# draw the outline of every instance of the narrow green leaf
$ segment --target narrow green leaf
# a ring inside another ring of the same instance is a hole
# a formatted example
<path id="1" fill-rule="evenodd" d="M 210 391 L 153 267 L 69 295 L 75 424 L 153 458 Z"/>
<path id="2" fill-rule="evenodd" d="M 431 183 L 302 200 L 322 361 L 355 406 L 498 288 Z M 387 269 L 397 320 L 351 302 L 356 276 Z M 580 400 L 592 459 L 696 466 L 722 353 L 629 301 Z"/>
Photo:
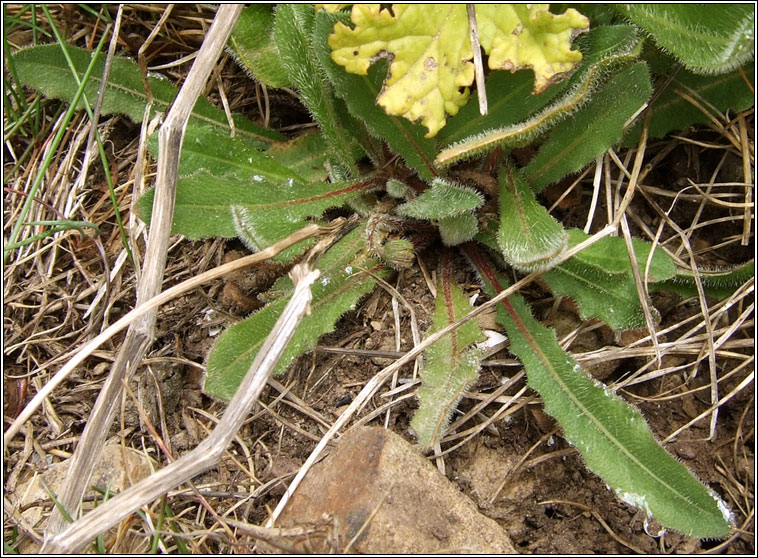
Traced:
<path id="1" fill-rule="evenodd" d="M 599 28 L 576 40 L 576 44 L 583 53 L 583 62 L 570 79 L 557 86 L 561 93 L 552 104 L 546 104 L 554 97 L 541 95 L 536 98 L 525 98 L 519 93 L 506 96 L 505 103 L 494 99 L 491 115 L 474 120 L 473 107 L 465 112 L 472 120 L 454 124 L 451 139 L 458 140 L 446 146 L 437 156 L 434 162 L 441 167 L 447 167 L 458 161 L 482 154 L 497 147 L 517 147 L 529 144 L 546 131 L 571 115 L 587 102 L 609 72 L 636 60 L 641 40 L 632 26 L 625 25 Z M 523 82 L 515 77 L 511 80 L 516 87 L 523 87 Z"/>
<path id="2" fill-rule="evenodd" d="M 534 193 L 516 168 L 510 165 L 504 165 L 500 172 L 500 224 L 497 236 L 498 244 L 505 258 L 512 266 L 521 271 L 530 272 L 547 268 L 567 247 L 568 235 L 559 222 L 553 218 L 537 200 Z"/>
<path id="3" fill-rule="evenodd" d="M 569 260 L 547 271 L 541 276 L 555 295 L 569 296 L 578 302 L 580 314 L 583 319 L 599 318 L 614 329 L 628 329 L 646 326 L 644 311 L 640 302 L 624 239 L 617 237 L 605 237 Z M 671 278 L 675 273 L 674 263 L 666 254 L 659 250 L 654 253 L 648 273 L 649 282 L 654 283 Z M 633 244 L 639 269 L 643 274 L 651 245 L 634 237 Z M 577 229 L 573 229 L 569 231 L 571 248 L 587 239 L 588 235 Z M 651 312 L 657 314 L 656 310 L 650 305 Z"/>
<path id="4" fill-rule="evenodd" d="M 585 265 L 591 265 L 605 270 L 610 273 L 627 273 L 632 274 L 628 253 L 624 239 L 620 237 L 613 237 L 609 236 L 601 239 L 572 258 Z M 675 264 L 667 254 L 659 249 L 654 252 L 648 271 L 648 281 L 652 283 L 660 282 L 673 277 L 676 272 Z M 652 244 L 637 238 L 633 238 L 632 242 L 637 262 L 641 273 L 645 270 Z M 572 248 L 588 239 L 589 235 L 578 229 L 569 229 L 569 235 L 570 239 L 569 243 Z"/>
<path id="5" fill-rule="evenodd" d="M 313 348 L 319 337 L 333 330 L 338 319 L 346 312 L 354 308 L 362 297 L 373 290 L 375 281 L 368 271 L 379 277 L 386 277 L 390 271 L 369 254 L 366 244 L 365 223 L 341 239 L 314 266 L 321 271 L 321 276 L 312 289 L 311 314 L 304 317 L 275 371 L 276 375 L 283 373 L 296 357 Z M 226 400 L 232 397 L 266 337 L 288 301 L 292 291 L 292 282 L 283 277 L 274 287 L 284 291 L 284 295 L 243 321 L 224 332 L 219 338 L 209 356 L 203 390 L 208 394 Z"/>
<path id="6" fill-rule="evenodd" d="M 627 274 L 607 271 L 599 267 L 585 265 L 573 258 L 541 275 L 556 296 L 569 296 L 577 302 L 581 319 L 599 318 L 616 330 L 623 330 L 646 326 L 645 317 L 633 278 Z M 656 320 L 659 318 L 654 308 L 650 306 Z"/>
<path id="7" fill-rule="evenodd" d="M 652 90 L 648 71 L 645 62 L 640 62 L 618 73 L 604 84 L 601 90 L 569 120 L 564 121 L 555 128 L 538 153 L 525 169 L 525 177 L 531 185 L 537 191 L 571 173 L 579 171 L 593 161 L 621 138 L 625 124 L 644 104 L 649 98 Z"/>
<path id="8" fill-rule="evenodd" d="M 704 76 L 695 74 L 684 69 L 680 69 L 673 80 L 649 108 L 651 115 L 648 132 L 649 138 L 662 138 L 670 131 L 683 129 L 695 124 L 709 124 L 711 121 L 708 115 L 681 96 L 680 92 L 693 98 L 706 108 L 709 104 L 724 113 L 728 110 L 739 112 L 746 110 L 754 105 L 755 95 L 751 86 L 755 81 L 755 66 L 750 64 L 730 73 Z M 641 128 L 641 122 L 637 122 L 624 137 L 623 144 L 630 147 L 637 145 Z"/>
<path id="9" fill-rule="evenodd" d="M 203 168 L 213 175 L 238 174 L 241 179 L 254 180 L 255 175 L 273 181 L 281 181 L 289 179 L 305 180 L 302 177 L 259 149 L 266 145 L 243 136 L 230 137 L 227 132 L 211 126 L 199 124 L 189 124 L 185 130 L 182 146 L 179 170 L 180 176 L 187 176 Z M 155 159 L 158 155 L 158 134 L 154 133 L 148 139 L 148 147 Z"/>
<path id="10" fill-rule="evenodd" d="M 312 5 L 278 4 L 275 14 L 274 38 L 281 57 L 281 62 L 287 72 L 290 82 L 297 88 L 301 101 L 305 104 L 320 127 L 326 141 L 330 147 L 330 155 L 354 176 L 358 176 L 355 153 L 357 145 L 341 121 L 330 89 L 323 75 L 323 70 L 319 64 L 311 42 L 315 14 Z"/>
<path id="11" fill-rule="evenodd" d="M 421 219 L 437 220 L 455 216 L 466 212 L 470 212 L 482 205 L 484 201 L 482 195 L 471 188 L 457 184 L 445 179 L 436 178 L 432 181 L 432 186 L 417 197 L 397 207 L 396 212 L 399 215 Z"/>
<path id="12" fill-rule="evenodd" d="M 650 4 L 635 3 L 616 6 L 617 11 L 650 34 L 659 46 L 675 55 L 688 68 L 699 73 L 722 73 L 730 71 L 753 58 L 755 49 L 754 31 L 755 27 L 754 8 L 751 4 Z"/>
<path id="13" fill-rule="evenodd" d="M 566 91 L 567 80 L 538 94 L 532 94 L 533 74 L 528 69 L 513 73 L 509 72 L 491 72 L 486 81 L 486 89 L 488 93 L 488 115 L 481 116 L 477 97 L 473 96 L 457 114 L 449 119 L 447 124 L 434 138 L 439 146 L 449 146 L 466 139 L 495 129 L 513 125 L 526 120 L 543 109 L 547 104 Z"/>
<path id="14" fill-rule="evenodd" d="M 314 50 L 336 93 L 342 97 L 352 115 L 363 122 L 372 135 L 388 143 L 393 152 L 402 155 L 408 166 L 417 170 L 421 178 L 430 180 L 437 175 L 433 162 L 435 154 L 434 142 L 424 137 L 425 133 L 423 126 L 414 124 L 403 118 L 389 116 L 376 103 L 376 98 L 382 90 L 382 81 L 386 77 L 388 60 L 382 59 L 373 64 L 367 75 L 357 75 L 348 73 L 333 61 L 328 43 L 328 37 L 337 21 L 347 22 L 350 17 L 346 14 L 331 14 L 325 11 L 319 11 L 316 15 L 314 30 Z"/>
<path id="15" fill-rule="evenodd" d="M 302 134 L 291 141 L 274 143 L 266 152 L 280 164 L 296 174 L 305 182 L 317 182 L 324 181 L 328 176 L 325 164 L 328 158 L 328 147 L 322 136 L 316 130 Z"/>
<path id="16" fill-rule="evenodd" d="M 411 422 L 420 446 L 426 449 L 438 442 L 442 436 L 458 403 L 468 388 L 477 379 L 482 351 L 472 345 L 485 339 L 483 332 L 474 320 L 467 322 L 460 327 L 431 345 L 425 353 L 425 364 L 421 374 L 422 386 L 418 389 L 419 406 Z M 450 325 L 471 311 L 471 306 L 462 291 L 453 280 L 453 268 L 449 257 L 443 257 L 438 287 L 432 326 L 429 332 L 430 335 Z"/>
<path id="17" fill-rule="evenodd" d="M 231 238 L 239 234 L 251 250 L 261 250 L 303 227 L 309 217 L 320 217 L 326 209 L 343 205 L 349 198 L 384 185 L 380 179 L 368 179 L 361 182 L 323 183 L 306 184 L 290 178 L 282 182 L 275 182 L 258 175 L 242 181 L 237 174 L 216 175 L 202 169 L 179 180 L 172 232 L 193 239 L 212 237 Z M 147 219 L 152 205 L 153 194 L 150 190 L 140 201 L 140 207 L 143 218 Z M 304 243 L 290 248 L 278 255 L 276 259 L 286 260 L 301 252 L 308 243 Z"/>
<path id="18" fill-rule="evenodd" d="M 256 181 L 261 177 L 274 182 L 292 179 L 302 182 L 319 182 L 327 179 L 327 172 L 324 166 L 327 156 L 327 148 L 321 136 L 315 131 L 307 132 L 292 140 L 274 143 L 265 152 L 259 150 L 266 145 L 243 136 L 230 137 L 227 133 L 209 126 L 195 124 L 187 125 L 182 146 L 179 172 L 181 176 L 187 176 L 201 169 L 218 176 L 234 173 L 242 180 Z M 153 133 L 148 139 L 148 147 L 155 158 L 158 154 L 158 135 Z"/>
<path id="19" fill-rule="evenodd" d="M 572 357 L 561 349 L 554 332 L 536 321 L 520 296 L 514 295 L 497 305 L 498 321 L 504 326 L 511 341 L 511 351 L 524 363 L 529 385 L 539 393 L 545 405 L 545 410 L 559 422 L 567 440 L 579 450 L 589 468 L 601 477 L 623 502 L 636 506 L 655 518 L 666 527 L 699 538 L 722 538 L 730 531 L 730 514 L 724 502 L 695 478 L 689 470 L 657 443 L 642 414 L 600 383 L 593 380 L 582 370 Z M 507 287 L 507 282 L 475 247 L 467 244 L 467 254 L 485 282 L 485 292 L 493 296 Z"/>
<path id="20" fill-rule="evenodd" d="M 722 299 L 732 295 L 737 289 L 755 276 L 755 261 L 753 259 L 742 265 L 729 269 L 701 270 L 699 276 L 706 296 Z M 655 284 L 652 288 L 674 292 L 685 298 L 696 297 L 698 293 L 695 280 L 691 270 L 678 270 L 675 276 L 661 283 Z"/>
<path id="21" fill-rule="evenodd" d="M 228 42 L 228 46 L 237 62 L 257 79 L 266 85 L 275 88 L 291 87 L 287 73 L 281 63 L 279 52 L 273 38 L 273 26 L 274 18 L 271 5 L 253 4 L 244 8 L 240 14 Z"/>
<path id="22" fill-rule="evenodd" d="M 20 80 L 26 85 L 42 92 L 45 96 L 71 102 L 74 97 L 77 87 L 63 54 L 57 43 L 21 49 L 15 54 L 14 58 Z M 134 122 L 142 122 L 147 101 L 147 94 L 144 89 L 137 64 L 128 58 L 114 57 L 112 68 L 104 96 L 101 114 L 105 115 L 117 113 L 126 115 Z M 201 96 L 195 104 L 190 122 L 194 121 L 222 129 L 229 133 L 230 129 L 226 114 Z M 284 139 L 279 133 L 261 127 L 238 115 L 233 115 L 237 133 L 265 144 Z M 177 93 L 177 89 L 165 79 L 147 77 L 154 99 L 154 110 L 166 112 Z M 97 59 L 95 68 L 85 88 L 85 94 L 89 100 L 96 99 L 102 76 L 105 57 L 101 54 Z M 92 58 L 90 51 L 68 45 L 67 50 L 81 79 Z M 81 101 L 78 108 L 84 108 Z"/>

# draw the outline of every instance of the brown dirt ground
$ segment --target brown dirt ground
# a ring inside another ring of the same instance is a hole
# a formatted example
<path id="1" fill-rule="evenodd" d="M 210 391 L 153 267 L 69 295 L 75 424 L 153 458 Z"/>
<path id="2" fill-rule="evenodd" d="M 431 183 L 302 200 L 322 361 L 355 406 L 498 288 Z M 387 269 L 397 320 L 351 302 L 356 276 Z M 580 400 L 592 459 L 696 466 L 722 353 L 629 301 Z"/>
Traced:
<path id="1" fill-rule="evenodd" d="M 730 505 L 738 530 L 726 541 L 698 541 L 672 533 L 663 534 L 638 511 L 619 501 L 600 479 L 586 469 L 578 453 L 567 444 L 535 397 L 491 420 L 502 407 L 499 401 L 488 404 L 449 432 L 441 449 L 460 444 L 462 431 L 481 430 L 444 456 L 445 473 L 491 517 L 498 521 L 524 553 L 754 553 L 754 399 L 752 382 L 720 408 L 714 440 L 708 440 L 708 418 L 690 426 L 666 446 Z M 102 172 L 93 164 L 82 205 L 88 218 L 102 225 L 102 244 L 70 234 L 58 241 L 55 259 L 49 251 L 6 269 L 4 297 L 4 417 L 13 417 L 65 360 L 53 360 L 74 349 L 94 331 L 124 314 L 133 304 L 135 279 L 131 268 L 119 276 L 94 317 L 82 317 L 95 295 L 85 290 L 111 266 L 121 250 L 104 189 Z M 219 466 L 195 479 L 194 485 L 219 515 L 263 525 L 291 479 L 328 427 L 368 381 L 392 359 L 317 350 L 303 356 L 263 394 L 262 403 Z M 205 437 L 224 407 L 200 392 L 203 363 L 220 330 L 246 317 L 256 304 L 256 297 L 281 270 L 267 266 L 216 281 L 161 308 L 156 340 L 133 385 L 157 430 L 175 454 L 187 452 Z M 116 336 L 55 392 L 44 412 L 36 414 L 26 435 L 11 442 L 4 461 L 5 491 L 12 493 L 20 479 L 70 455 L 123 336 Z M 620 389 L 623 398 L 638 405 L 661 440 L 709 408 L 709 367 L 689 344 L 690 350 L 666 356 L 663 367 L 678 367 L 671 373 Z M 322 339 L 319 347 L 394 352 L 412 348 L 409 312 L 400 304 L 396 318 L 390 293 L 380 288 L 340 321 L 336 331 Z M 721 164 L 717 182 L 741 181 L 741 158 L 732 150 L 704 149 L 682 140 L 652 141 L 649 155 L 672 148 L 647 176 L 645 186 L 664 188 L 689 179 L 703 184 Z M 176 519 L 171 528 L 194 553 L 215 553 L 250 550 L 256 541 L 241 534 L 231 541 L 191 490 L 183 487 L 170 493 L 168 503 Z M 176 240 L 169 253 L 166 287 L 239 255 L 244 250 L 238 242 Z M 701 264 L 738 264 L 752 258 L 754 243 L 712 247 L 741 233 L 742 221 L 733 219 L 696 229 L 692 241 Z M 719 378 L 746 362 L 746 366 L 720 383 L 720 394 L 730 393 L 752 370 L 753 315 L 729 337 L 734 346 L 716 360 Z M 198 33 L 211 16 L 197 8 L 182 7 L 171 20 L 169 36 L 151 63 L 159 63 L 177 52 L 187 53 L 198 47 Z M 427 329 L 435 300 L 418 265 L 391 280 L 414 309 L 422 333 Z M 555 300 L 536 283 L 523 290 L 540 317 L 566 334 L 583 324 L 569 305 Z M 454 421 L 519 370 L 504 351 L 490 358 L 501 361 L 484 367 L 478 382 L 463 400 Z M 122 418 L 113 426 L 112 435 L 166 463 L 132 403 L 126 402 Z M 254 85 L 228 60 L 221 73 L 232 108 L 260 121 Z M 114 160 L 120 160 L 119 184 L 130 177 L 139 127 L 115 117 L 109 140 Z M 697 301 L 657 295 L 654 300 L 662 315 L 660 330 L 701 312 Z M 596 371 L 612 386 L 655 359 L 651 350 L 620 358 Z M 591 187 L 591 172 L 574 196 L 554 211 L 569 226 L 585 223 Z M 144 552 L 147 548 L 146 524 L 133 519 L 129 534 L 110 535 L 107 541 L 111 552 Z M 287 95 L 271 93 L 271 126 L 278 127 L 301 123 L 306 115 Z M 123 54 L 134 55 L 152 20 L 148 9 L 132 8 Z M 570 350 L 578 352 L 618 348 L 619 342 L 607 328 L 595 328 L 579 336 Z M 386 425 L 413 442 L 408 423 L 417 404 L 412 396 L 392 405 Z M 632 233 L 644 237 L 644 225 L 656 230 L 658 215 L 639 195 L 633 205 Z M 30 534 L 6 508 L 3 541 L 16 544 Z M 686 229 L 700 204 L 680 201 L 671 217 Z M 471 296 L 480 290 L 476 279 L 462 260 L 455 277 Z M 727 327 L 751 302 L 752 294 L 736 303 L 717 327 Z M 707 204 L 699 222 L 735 215 L 734 211 Z M 429 275 L 438 267 L 434 248 L 418 255 Z M 5 192 L 5 226 L 19 199 Z M 78 14 L 58 14 L 74 31 L 83 24 Z M 699 140 L 725 144 L 714 131 L 706 130 L 697 134 Z M 667 340 L 676 340 L 697 322 L 671 330 Z M 121 206 L 128 216 L 131 191 L 121 190 Z M 361 416 L 388 402 L 378 394 Z M 509 386 L 502 395 L 512 395 L 524 386 L 523 378 Z M 31 168 L 23 167 L 5 178 L 8 185 Z M 550 204 L 563 190 L 557 186 L 544 194 Z M 53 192 L 39 194 L 52 206 L 59 203 Z M 665 209 L 672 199 L 650 190 Z M 166 550 L 176 551 L 175 538 L 165 536 Z M 14 147 L 22 152 L 28 140 L 16 137 Z M 401 371 L 400 379 L 413 376 L 410 365 Z M 372 424 L 384 423 L 387 413 L 380 413 Z M 187 65 L 167 73 L 176 79 Z M 400 323 L 398 347 L 395 336 L 395 318 Z M 157 377 L 161 398 L 157 396 L 152 374 Z M 603 201 L 595 215 L 606 215 Z M 664 240 L 674 235 L 668 228 Z"/>

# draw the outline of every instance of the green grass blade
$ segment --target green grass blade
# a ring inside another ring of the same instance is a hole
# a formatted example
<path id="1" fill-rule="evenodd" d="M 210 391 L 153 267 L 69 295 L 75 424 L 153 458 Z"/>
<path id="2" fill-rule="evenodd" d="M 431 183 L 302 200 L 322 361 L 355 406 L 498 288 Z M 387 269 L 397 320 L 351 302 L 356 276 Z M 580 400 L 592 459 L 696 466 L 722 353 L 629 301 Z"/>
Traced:
<path id="1" fill-rule="evenodd" d="M 29 211 L 41 183 L 63 137 L 67 131 L 67 127 L 85 90 L 85 86 L 88 82 L 95 68 L 98 55 L 104 46 L 107 32 L 102 37 L 93 55 L 85 66 L 81 83 L 73 93 L 71 103 L 64 117 L 63 122 L 55 136 L 29 192 L 21 211 L 8 239 L 7 244 L 12 244 L 17 241 L 20 230 Z M 55 52 L 59 52 L 58 45 L 49 45 Z M 3 250 L 3 262 L 10 251 Z"/>
<path id="2" fill-rule="evenodd" d="M 134 260 L 119 208 L 110 171 L 110 166 L 100 134 L 96 127 L 97 123 L 95 122 L 93 113 L 85 93 L 82 97 L 82 102 L 93 126 L 95 126 L 95 138 L 98 148 L 108 189 L 111 202 L 123 245 L 130 260 L 133 264 Z M 51 24 L 51 27 L 57 39 L 73 77 L 78 87 L 82 85 L 78 77 L 76 68 L 71 59 L 64 41 L 52 19 L 46 6 L 43 5 L 42 8 Z"/>
<path id="3" fill-rule="evenodd" d="M 9 243 L 4 246 L 4 251 L 10 251 L 16 248 L 33 243 L 40 239 L 49 237 L 59 232 L 73 229 L 77 230 L 84 235 L 83 229 L 89 228 L 94 229 L 95 233 L 99 235 L 99 228 L 96 224 L 85 221 L 55 220 L 45 220 L 43 221 L 35 221 L 24 224 L 28 226 L 51 226 L 52 228 L 42 233 L 37 234 L 18 242 L 13 243 Z"/>

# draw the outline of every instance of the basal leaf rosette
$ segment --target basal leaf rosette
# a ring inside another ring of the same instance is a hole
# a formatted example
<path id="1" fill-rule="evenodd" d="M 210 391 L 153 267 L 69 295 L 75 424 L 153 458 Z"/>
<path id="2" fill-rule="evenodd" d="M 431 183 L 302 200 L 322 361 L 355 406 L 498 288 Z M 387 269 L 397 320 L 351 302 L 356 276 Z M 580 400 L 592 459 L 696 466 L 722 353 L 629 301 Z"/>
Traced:
<path id="1" fill-rule="evenodd" d="M 415 122 L 420 121 L 428 130 L 426 137 L 433 137 L 445 124 L 446 115 L 455 115 L 466 102 L 474 76 L 473 54 L 465 5 L 423 5 L 393 4 L 391 10 L 372 4 L 353 6 L 351 17 L 353 28 L 338 22 L 328 40 L 333 60 L 352 73 L 366 76 L 369 66 L 380 56 L 391 60 L 387 78 L 376 102 L 390 115 L 399 115 Z M 532 68 L 535 73 L 534 93 L 541 92 L 561 74 L 572 70 L 581 59 L 581 53 L 571 50 L 570 43 L 576 34 L 588 28 L 588 19 L 571 8 L 561 15 L 550 14 L 546 5 L 476 5 L 476 15 L 481 45 L 489 56 L 489 68 L 513 70 Z"/>

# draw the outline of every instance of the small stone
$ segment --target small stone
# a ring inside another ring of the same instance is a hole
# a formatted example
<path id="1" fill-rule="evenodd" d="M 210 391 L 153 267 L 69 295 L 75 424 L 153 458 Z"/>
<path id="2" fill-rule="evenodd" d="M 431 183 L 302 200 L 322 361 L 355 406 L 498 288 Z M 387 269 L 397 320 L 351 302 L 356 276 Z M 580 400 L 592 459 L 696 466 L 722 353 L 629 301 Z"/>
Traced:
<path id="1" fill-rule="evenodd" d="M 89 485 L 108 490 L 113 494 L 122 492 L 132 484 L 138 482 L 151 474 L 151 459 L 142 453 L 130 448 L 122 448 L 119 443 L 108 443 L 101 450 L 95 464 Z M 20 485 L 14 493 L 20 495 L 17 503 L 18 509 L 25 509 L 20 513 L 28 523 L 42 531 L 48 520 L 42 516 L 43 506 L 31 505 L 37 501 L 50 502 L 50 497 L 43 487 L 42 480 L 55 494 L 59 494 L 70 464 L 70 458 L 53 465 L 41 474 L 35 474 Z M 24 553 L 34 554 L 39 552 L 37 545 L 31 542 L 22 549 Z M 90 490 L 88 495 L 94 495 L 98 503 L 102 502 L 103 496 Z"/>
<path id="2" fill-rule="evenodd" d="M 413 554 L 458 553 L 477 554 L 518 553 L 505 531 L 493 520 L 479 513 L 475 504 L 433 466 L 417 449 L 395 433 L 376 427 L 358 427 L 350 430 L 342 437 L 333 453 L 312 468 L 296 491 L 277 523 L 278 527 L 324 525 L 324 518 L 328 518 L 327 528 L 295 546 L 298 551 L 321 553 Z"/>
<path id="3" fill-rule="evenodd" d="M 676 452 L 679 457 L 689 460 L 695 459 L 697 456 L 697 452 L 695 448 L 691 445 L 687 444 L 683 444 L 676 448 Z"/>

